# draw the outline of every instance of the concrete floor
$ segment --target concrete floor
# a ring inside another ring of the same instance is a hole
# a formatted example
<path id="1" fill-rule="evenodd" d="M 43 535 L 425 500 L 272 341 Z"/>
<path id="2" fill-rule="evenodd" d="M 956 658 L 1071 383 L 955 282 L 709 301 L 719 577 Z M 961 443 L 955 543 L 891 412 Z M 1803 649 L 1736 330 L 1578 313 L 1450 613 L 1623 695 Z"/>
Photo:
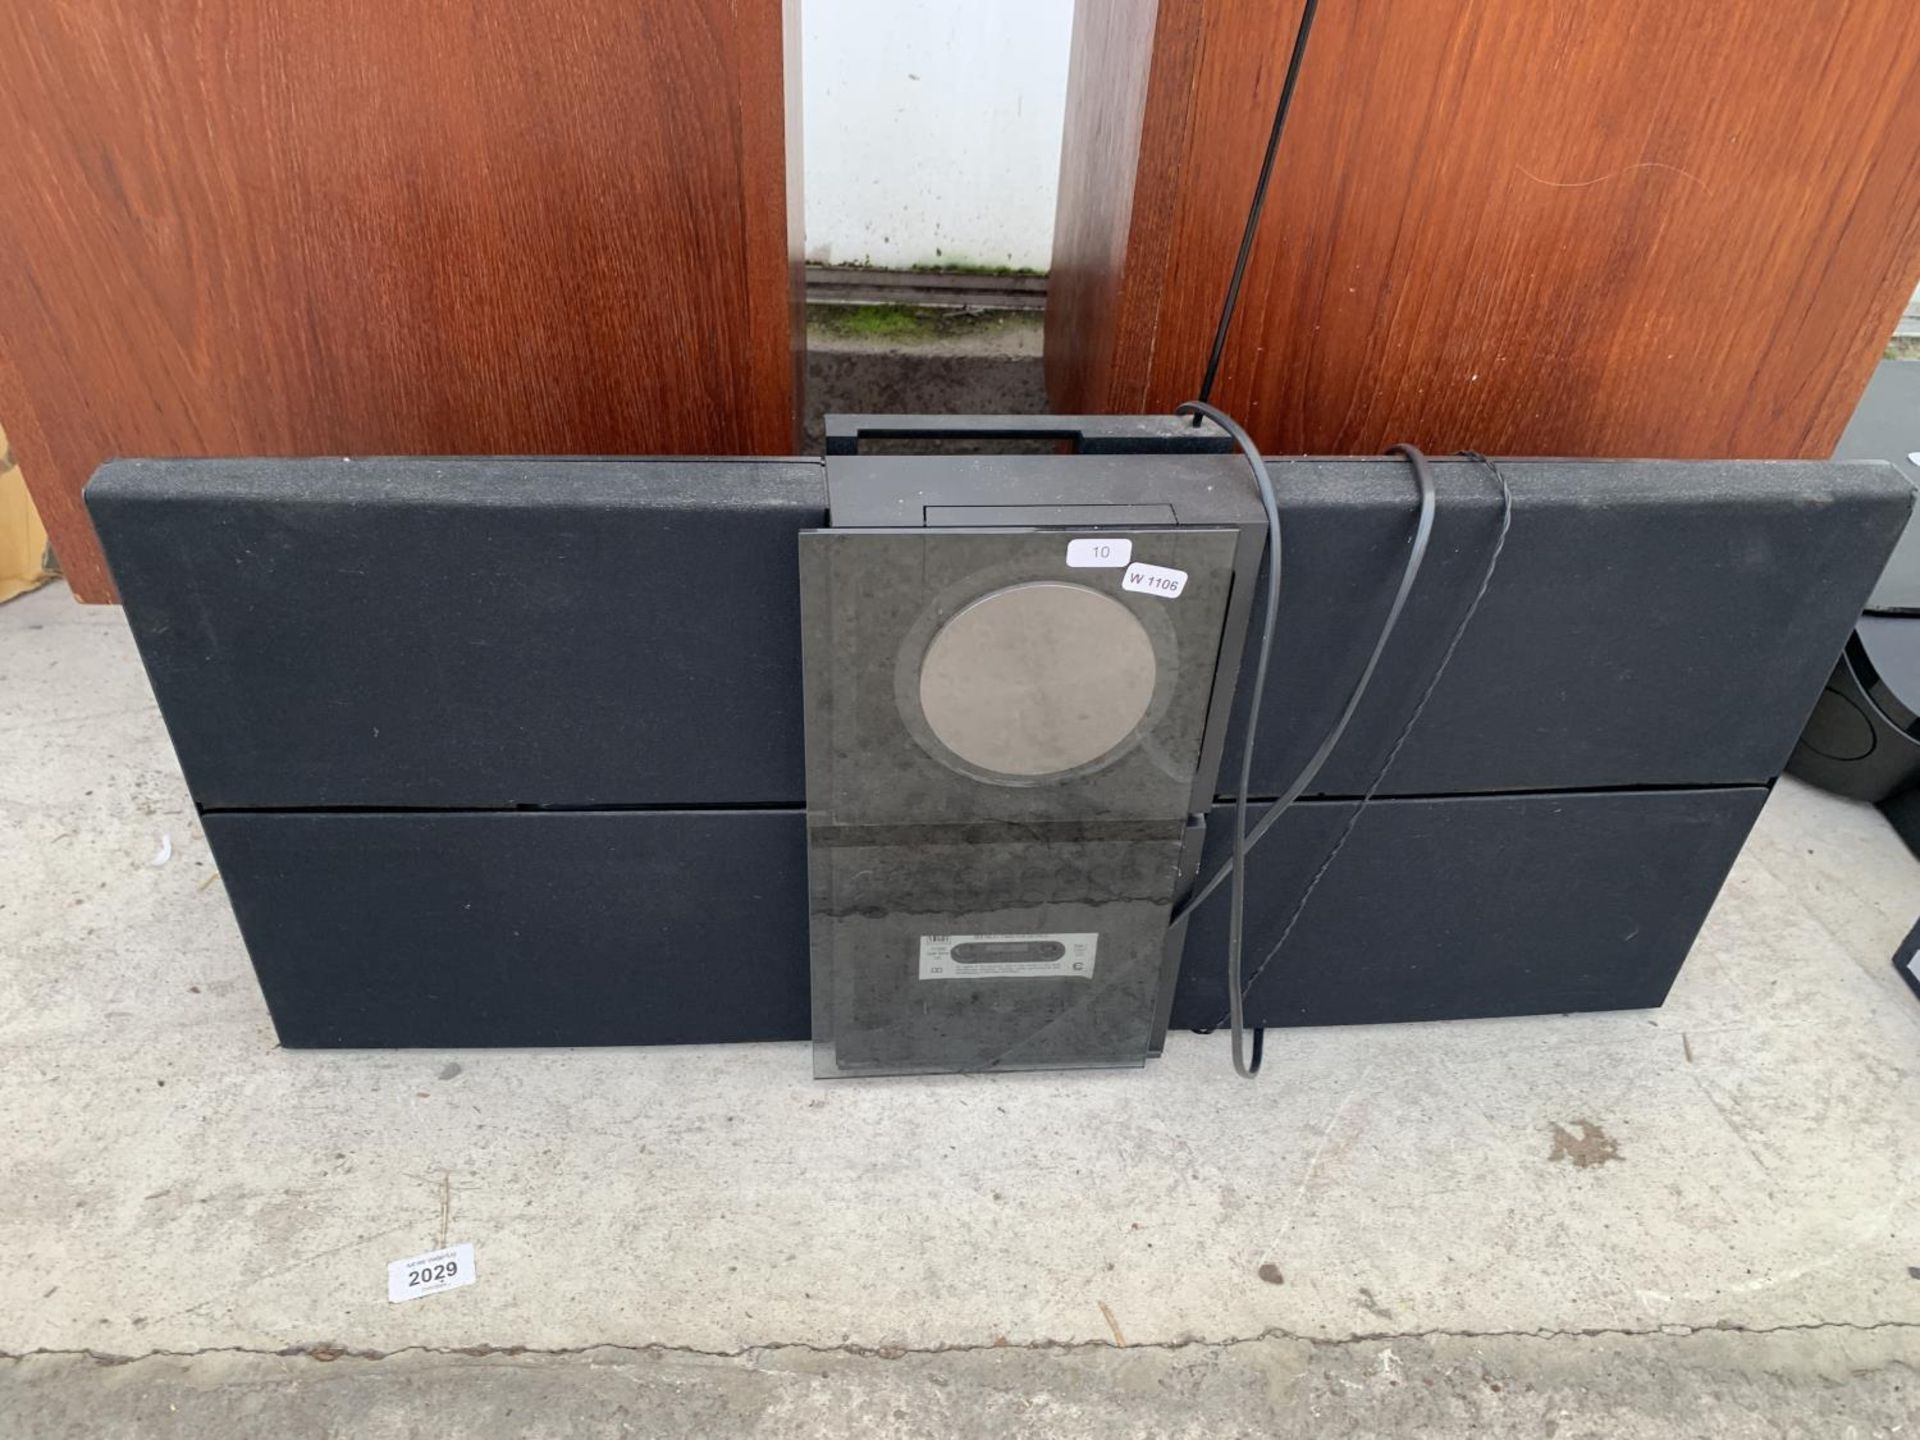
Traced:
<path id="1" fill-rule="evenodd" d="M 1920 869 L 1874 812 L 1786 783 L 1775 796 L 1665 1009 L 1657 1012 L 1275 1034 L 1258 1084 L 1231 1076 L 1224 1037 L 1179 1036 L 1145 1072 L 815 1083 L 803 1045 L 596 1052 L 286 1053 L 275 1038 L 119 612 L 78 607 L 59 586 L 0 608 L 0 1080 L 8 1148 L 0 1190 L 0 1436 L 82 1435 L 1119 1434 L 1892 1434 L 1913 1423 L 1920 1351 L 1919 1006 L 1887 959 L 1920 908 Z M 406 1305 L 386 1301 L 386 1262 L 450 1241 L 477 1246 L 477 1284 Z"/>

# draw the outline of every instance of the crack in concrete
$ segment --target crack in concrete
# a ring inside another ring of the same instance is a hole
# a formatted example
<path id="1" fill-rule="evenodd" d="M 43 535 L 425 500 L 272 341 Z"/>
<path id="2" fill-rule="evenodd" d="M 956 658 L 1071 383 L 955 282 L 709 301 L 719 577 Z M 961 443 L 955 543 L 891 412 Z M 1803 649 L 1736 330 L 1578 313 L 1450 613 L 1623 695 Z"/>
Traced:
<path id="1" fill-rule="evenodd" d="M 966 1342 L 924 1346 L 826 1345 L 797 1341 L 765 1342 L 726 1351 L 662 1343 L 631 1344 L 612 1342 L 550 1347 L 485 1344 L 462 1346 L 409 1345 L 389 1350 L 351 1347 L 334 1342 L 315 1342 L 281 1348 L 219 1345 L 180 1350 L 157 1349 L 134 1355 L 90 1349 L 41 1348 L 0 1352 L 0 1361 L 16 1363 L 38 1358 L 88 1359 L 101 1366 L 119 1366 L 157 1359 L 190 1359 L 224 1355 L 303 1359 L 326 1363 L 348 1359 L 374 1362 L 414 1355 L 484 1358 L 568 1358 L 601 1352 L 732 1360 L 789 1351 L 864 1359 L 896 1360 L 914 1356 L 1004 1351 L 1059 1352 L 1118 1349 L 1109 1339 Z M 1753 1336 L 1830 1331 L 1920 1331 L 1920 1323 L 1890 1320 L 1881 1322 L 1815 1321 L 1756 1327 L 1727 1321 L 1701 1325 L 1671 1325 L 1645 1329 L 1618 1327 L 1518 1330 L 1447 1330 L 1361 1332 L 1347 1337 L 1318 1336 L 1271 1327 L 1251 1335 L 1221 1338 L 1188 1337 L 1167 1341 L 1130 1341 L 1125 1349 L 1172 1352 L 1193 1349 L 1223 1349 L 1279 1341 L 1332 1349 L 1368 1344 L 1437 1340 L 1487 1340 L 1680 1339 L 1717 1334 Z"/>

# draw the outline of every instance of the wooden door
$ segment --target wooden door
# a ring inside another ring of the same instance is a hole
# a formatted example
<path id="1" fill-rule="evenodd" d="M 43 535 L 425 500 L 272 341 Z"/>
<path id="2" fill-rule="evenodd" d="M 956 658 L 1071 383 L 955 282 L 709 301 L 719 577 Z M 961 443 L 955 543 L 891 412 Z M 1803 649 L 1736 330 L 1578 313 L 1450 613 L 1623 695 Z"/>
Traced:
<path id="1" fill-rule="evenodd" d="M 1830 453 L 1920 273 L 1920 5 L 1911 0 L 1836 0 L 1819 6 L 1744 0 L 1322 0 L 1215 397 L 1275 452 L 1367 453 L 1404 439 L 1437 451 L 1634 456 L 1822 456 Z M 1164 412 L 1198 389 L 1301 9 L 1293 0 L 1082 0 L 1077 16 L 1047 337 L 1048 382 L 1055 409 Z"/>
<path id="2" fill-rule="evenodd" d="M 783 453 L 795 447 L 800 344 L 797 36 L 782 36 L 798 0 L 644 0 L 0 0 L 0 408 L 63 565 L 82 599 L 111 599 L 111 587 L 79 502 L 80 487 L 104 458 L 139 455 Z"/>

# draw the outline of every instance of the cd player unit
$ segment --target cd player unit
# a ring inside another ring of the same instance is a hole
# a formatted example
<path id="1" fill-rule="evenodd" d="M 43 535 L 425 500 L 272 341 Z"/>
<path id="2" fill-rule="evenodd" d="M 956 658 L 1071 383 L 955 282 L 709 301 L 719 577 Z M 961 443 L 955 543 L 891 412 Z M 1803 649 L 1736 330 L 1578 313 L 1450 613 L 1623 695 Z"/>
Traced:
<path id="1" fill-rule="evenodd" d="M 1169 919 L 1198 865 L 1265 535 L 1263 515 L 1239 456 L 1211 455 L 1173 469 L 1159 456 L 850 456 L 827 462 L 828 525 L 800 536 L 813 1024 L 817 1076 L 1142 1064 L 1163 1038 L 1180 958 Z"/>

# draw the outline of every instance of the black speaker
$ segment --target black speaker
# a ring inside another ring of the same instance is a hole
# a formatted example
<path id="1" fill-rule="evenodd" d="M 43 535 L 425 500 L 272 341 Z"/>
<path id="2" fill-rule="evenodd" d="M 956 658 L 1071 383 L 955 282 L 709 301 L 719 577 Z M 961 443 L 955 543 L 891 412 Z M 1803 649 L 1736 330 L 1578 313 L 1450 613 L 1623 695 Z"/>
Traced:
<path id="1" fill-rule="evenodd" d="M 319 1046 L 618 1044 L 805 1038 L 810 1034 L 808 804 L 800 558 L 803 532 L 899 532 L 925 551 L 910 613 L 889 630 L 851 594 L 863 633 L 929 642 L 954 615 L 935 544 L 976 532 L 1031 535 L 953 571 L 964 604 L 1021 585 L 1079 585 L 1138 618 L 1158 675 L 1168 637 L 1209 687 L 1204 724 L 1176 729 L 1197 789 L 1124 823 L 1157 828 L 1143 877 L 1043 843 L 1007 871 L 1039 901 L 1150 891 L 1154 910 L 1223 845 L 1218 775 L 1235 776 L 1248 707 L 1244 615 L 1258 584 L 1258 549 L 1186 565 L 1192 594 L 1158 598 L 1066 564 L 1069 538 L 1147 538 L 1191 526 L 1240 532 L 1253 487 L 1221 434 L 1168 418 L 833 422 L 833 464 L 875 430 L 1057 438 L 1075 454 L 945 457 L 934 496 L 931 461 L 870 454 L 841 474 L 867 488 L 829 509 L 828 464 L 817 460 L 343 459 L 119 462 L 102 468 L 86 492 L 134 634 L 283 1042 Z M 1907 518 L 1912 490 L 1883 464 L 1508 461 L 1512 531 L 1490 590 L 1404 744 L 1394 749 L 1485 572 L 1503 502 L 1481 465 L 1435 461 L 1438 509 L 1427 566 L 1363 705 L 1312 791 L 1252 854 L 1247 956 L 1255 1024 L 1350 1023 L 1655 1005 L 1665 993 Z M 1416 490 L 1397 459 L 1273 461 L 1287 539 L 1281 617 L 1253 767 L 1255 799 L 1272 799 L 1327 732 L 1369 651 L 1415 531 Z M 1193 912 L 1162 999 L 1175 1025 L 1209 1027 L 1222 1015 L 1222 896 Z M 972 802 L 1021 787 L 987 783 L 964 726 L 890 750 Z M 968 813 L 898 812 L 883 825 L 1028 823 L 1045 843 L 1090 818 L 999 812 L 989 802 Z M 909 727 L 924 653 L 899 650 L 873 670 L 895 726 Z M 1055 963 L 1061 956 L 947 951 L 956 964 Z M 1089 794 L 1124 773 L 1101 748 L 1076 784 Z M 1222 620 L 1166 625 L 1210 588 Z M 1348 828 L 1352 836 L 1303 908 L 1305 890 Z M 1239 511 L 1204 514 L 1208 485 Z M 1136 509 L 1090 518 L 1086 498 Z"/>
<path id="2" fill-rule="evenodd" d="M 1912 849 L 1920 854 L 1920 798 L 1911 794 L 1920 784 L 1920 530 L 1910 521 L 1880 574 L 1862 618 L 1842 650 L 1789 761 L 1788 770 L 1797 777 L 1843 796 L 1880 803 Z M 1920 483 L 1914 447 L 1920 447 L 1920 361 L 1882 361 L 1835 452 L 1842 459 L 1885 460 L 1911 486 Z"/>

